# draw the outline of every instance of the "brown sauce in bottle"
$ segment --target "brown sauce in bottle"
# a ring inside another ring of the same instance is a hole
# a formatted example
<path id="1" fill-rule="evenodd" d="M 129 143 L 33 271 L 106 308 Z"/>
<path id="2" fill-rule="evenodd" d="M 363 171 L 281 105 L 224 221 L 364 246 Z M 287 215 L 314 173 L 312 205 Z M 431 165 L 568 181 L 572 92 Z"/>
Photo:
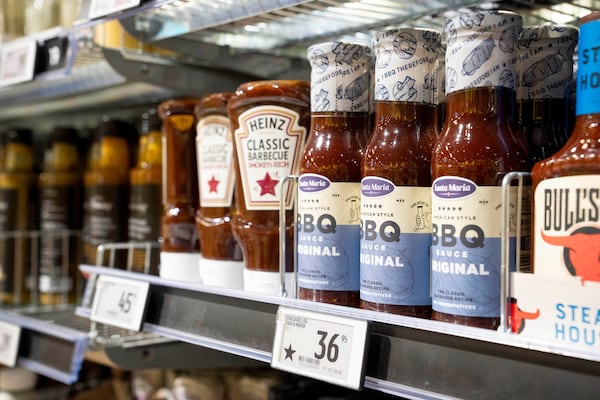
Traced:
<path id="1" fill-rule="evenodd" d="M 242 255 L 239 245 L 233 236 L 231 225 L 231 219 L 236 210 L 233 206 L 233 193 L 235 186 L 235 171 L 233 161 L 233 146 L 231 134 L 231 127 L 227 112 L 227 104 L 233 93 L 217 93 L 204 97 L 196 107 L 195 112 L 198 123 L 197 128 L 197 156 L 199 167 L 200 206 L 195 219 L 202 248 L 201 253 L 206 258 L 220 260 L 242 260 Z M 211 159 L 218 151 L 218 160 Z"/>
<path id="2" fill-rule="evenodd" d="M 569 139 L 557 153 L 535 164 L 532 173 L 532 181 L 534 192 L 534 220 L 533 227 L 534 259 L 533 266 L 535 274 L 558 277 L 568 284 L 575 282 L 578 287 L 586 281 L 600 281 L 600 270 L 598 266 L 598 251 L 597 238 L 600 234 L 600 217 L 597 206 L 600 196 L 600 164 L 597 160 L 600 156 L 600 84 L 600 58 L 591 56 L 597 53 L 598 39 L 600 35 L 600 12 L 596 11 L 582 18 L 580 23 L 577 83 L 576 116 L 574 129 Z"/>
<path id="3" fill-rule="evenodd" d="M 237 183 L 235 193 L 236 213 L 232 220 L 233 233 L 240 244 L 245 262 L 245 290 L 279 294 L 279 210 L 281 182 L 287 175 L 297 173 L 299 158 L 309 125 L 310 112 L 309 81 L 285 81 L 266 81 L 250 82 L 240 86 L 228 103 L 228 113 L 234 134 Z M 288 190 L 288 210 L 286 214 L 286 255 L 285 264 L 287 273 L 293 271 L 293 237 L 292 192 Z"/>
<path id="4" fill-rule="evenodd" d="M 431 318 L 430 276 L 431 216 L 431 156 L 438 134 L 437 108 L 435 104 L 432 91 L 426 83 L 434 73 L 441 36 L 436 31 L 404 28 L 379 32 L 374 38 L 375 53 L 380 55 L 380 63 L 376 63 L 375 73 L 377 90 L 375 96 L 375 127 L 362 161 L 362 190 L 361 205 L 362 222 L 361 245 L 361 308 L 424 318 Z M 396 44 L 404 40 L 414 42 L 416 51 L 404 59 L 399 57 L 387 62 L 386 55 L 392 53 Z M 396 89 L 396 84 L 410 77 L 416 81 L 411 90 L 402 95 Z M 417 67 L 410 67 L 416 59 L 425 61 Z M 389 74 L 392 70 L 403 71 L 395 74 Z"/>
<path id="5" fill-rule="evenodd" d="M 432 188 L 432 291 L 433 319 L 491 329 L 495 329 L 499 323 L 500 301 L 500 284 L 501 182 L 506 172 L 527 170 L 527 159 L 510 126 L 514 104 L 514 68 L 510 59 L 521 24 L 521 18 L 514 13 L 479 11 L 460 15 L 446 22 L 445 33 L 448 44 L 446 55 L 447 109 L 446 123 L 433 153 L 432 164 L 432 176 L 434 180 Z M 460 20 L 479 20 L 478 31 L 461 28 Z"/>
<path id="6" fill-rule="evenodd" d="M 308 58 L 312 66 L 311 81 L 311 129 L 303 154 L 300 170 L 298 200 L 298 275 L 299 299 L 357 307 L 359 303 L 360 275 L 359 255 L 360 241 L 360 195 L 361 161 L 371 128 L 370 102 L 371 98 L 371 48 L 359 44 L 344 42 L 330 42 L 311 46 L 308 51 Z M 346 75 L 335 73 L 341 71 L 354 71 Z M 342 94 L 337 98 L 338 89 Z"/>
<path id="7" fill-rule="evenodd" d="M 195 120 L 194 109 L 200 100 L 194 99 L 179 99 L 162 102 L 158 108 L 158 113 L 163 122 L 163 172 L 163 182 L 165 195 L 161 223 L 161 263 L 160 276 L 178 279 L 199 280 L 198 265 L 198 258 L 200 249 L 195 222 L 198 201 L 197 172 L 195 148 Z"/>

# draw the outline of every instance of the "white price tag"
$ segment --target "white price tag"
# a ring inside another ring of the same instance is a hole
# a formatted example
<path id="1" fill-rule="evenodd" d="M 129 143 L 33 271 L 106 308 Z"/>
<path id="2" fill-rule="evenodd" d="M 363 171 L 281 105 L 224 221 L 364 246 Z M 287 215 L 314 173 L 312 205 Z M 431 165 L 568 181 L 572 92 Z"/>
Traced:
<path id="1" fill-rule="evenodd" d="M 149 282 L 141 282 L 129 279 L 101 275 L 97 278 L 90 319 L 94 321 L 134 331 L 140 331 L 145 313 L 148 298 L 149 286 Z"/>
<path id="2" fill-rule="evenodd" d="M 21 327 L 0 320 L 0 364 L 10 367 L 15 367 L 17 359 L 21 333 Z"/>
<path id="3" fill-rule="evenodd" d="M 364 369 L 367 341 L 368 321 L 336 316 L 301 310 L 279 307 L 277 315 L 272 361 L 271 366 L 275 368 L 339 385 L 355 389 L 361 389 L 364 379 Z"/>
<path id="4" fill-rule="evenodd" d="M 32 38 L 21 38 L 6 43 L 1 46 L 0 59 L 0 85 L 5 86 L 30 81 L 34 78 L 36 56 L 37 46 L 37 42 Z"/>
<path id="5" fill-rule="evenodd" d="M 140 4 L 141 0 L 92 0 L 89 10 L 88 17 L 91 19 L 100 17 L 104 16 L 137 6 Z"/>

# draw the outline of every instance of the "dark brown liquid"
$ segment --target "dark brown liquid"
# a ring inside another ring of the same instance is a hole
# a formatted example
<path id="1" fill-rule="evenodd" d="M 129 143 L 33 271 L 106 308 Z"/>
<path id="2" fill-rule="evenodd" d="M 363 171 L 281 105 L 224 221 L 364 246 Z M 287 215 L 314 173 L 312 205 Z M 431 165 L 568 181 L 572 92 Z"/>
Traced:
<path id="1" fill-rule="evenodd" d="M 195 148 L 195 122 L 194 109 L 199 101 L 195 99 L 182 99 L 164 102 L 158 107 L 159 115 L 163 121 L 163 134 L 165 138 L 166 168 L 165 180 L 166 194 L 161 232 L 162 238 L 161 251 L 170 252 L 199 252 L 195 223 L 198 197 Z"/>
<path id="2" fill-rule="evenodd" d="M 300 169 L 300 173 L 312 173 L 319 174 L 334 182 L 360 182 L 361 176 L 361 164 L 363 152 L 369 137 L 371 116 L 367 112 L 328 112 L 326 113 L 313 113 L 311 117 L 311 131 L 305 147 Z M 358 307 L 360 299 L 359 290 L 353 291 L 335 291 L 299 288 L 299 298 L 312 301 Z"/>
<path id="3" fill-rule="evenodd" d="M 431 154 L 438 137 L 436 107 L 432 105 L 406 102 L 388 102 L 380 101 L 375 103 L 375 109 L 376 119 L 373 134 L 365 151 L 362 164 L 362 176 L 376 176 L 390 180 L 397 186 L 431 186 Z M 360 308 L 390 313 L 426 318 L 431 318 L 431 305 L 400 305 L 369 302 L 361 300 Z M 428 253 L 422 256 L 429 258 Z"/>
<path id="4" fill-rule="evenodd" d="M 527 162 L 521 147 L 517 142 L 510 126 L 513 93 L 509 88 L 485 88 L 468 89 L 447 94 L 447 114 L 445 127 L 435 148 L 432 161 L 432 179 L 444 176 L 460 176 L 471 180 L 479 186 L 500 186 L 504 175 L 511 171 L 526 171 Z M 441 313 L 433 310 L 432 319 L 460 324 L 492 329 L 498 328 L 500 318 L 472 317 Z"/>
<path id="5" fill-rule="evenodd" d="M 200 241 L 202 244 L 202 254 L 205 258 L 219 260 L 234 260 L 239 261 L 243 258 L 240 247 L 233 235 L 231 225 L 231 221 L 235 212 L 235 208 L 232 203 L 229 207 L 203 206 L 199 208 L 196 217 L 196 225 Z M 196 115 L 198 122 L 207 117 L 216 116 L 228 117 L 227 110 L 227 103 L 234 93 L 217 93 L 206 97 L 202 99 L 200 104 L 196 108 Z"/>
<path id="6" fill-rule="evenodd" d="M 236 164 L 236 176 L 239 183 L 236 187 L 235 193 L 237 214 L 233 216 L 232 223 L 233 233 L 242 247 L 246 269 L 275 272 L 279 271 L 279 210 L 248 210 L 245 203 L 239 165 Z M 254 107 L 264 105 L 273 105 L 288 108 L 299 115 L 299 125 L 305 127 L 308 131 L 310 115 L 309 106 L 310 102 L 308 81 L 265 81 L 261 82 L 251 82 L 243 85 L 236 91 L 235 96 L 228 102 L 228 112 L 234 133 L 239 127 L 238 117 L 244 112 Z M 293 225 L 295 221 L 292 211 L 286 211 L 286 228 L 285 237 L 287 249 L 285 263 L 287 272 L 293 271 L 293 251 L 294 247 L 293 232 Z M 236 149 L 235 153 L 240 152 Z"/>

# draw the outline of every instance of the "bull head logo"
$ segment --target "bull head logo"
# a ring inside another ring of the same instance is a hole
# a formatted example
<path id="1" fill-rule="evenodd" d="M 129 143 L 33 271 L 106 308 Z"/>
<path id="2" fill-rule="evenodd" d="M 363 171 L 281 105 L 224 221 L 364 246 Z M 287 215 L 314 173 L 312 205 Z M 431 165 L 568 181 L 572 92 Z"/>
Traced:
<path id="1" fill-rule="evenodd" d="M 517 299 L 511 297 L 509 300 L 510 320 L 511 332 L 519 334 L 524 330 L 525 326 L 525 321 L 530 320 L 537 319 L 540 315 L 540 310 L 538 309 L 534 312 L 529 312 L 521 310 L 517 305 Z"/>
<path id="2" fill-rule="evenodd" d="M 581 277 L 582 284 L 587 281 L 591 281 L 600 282 L 600 229 L 593 227 L 584 227 L 574 231 L 571 235 L 565 236 L 549 236 L 541 232 L 542 239 L 548 244 L 565 247 L 563 255 L 565 265 L 571 275 Z"/>

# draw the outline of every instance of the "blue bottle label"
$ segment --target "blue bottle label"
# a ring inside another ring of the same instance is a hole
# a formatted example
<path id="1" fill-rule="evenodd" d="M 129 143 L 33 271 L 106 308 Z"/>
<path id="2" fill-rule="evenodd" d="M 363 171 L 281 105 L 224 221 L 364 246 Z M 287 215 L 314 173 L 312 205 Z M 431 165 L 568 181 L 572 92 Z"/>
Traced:
<path id="1" fill-rule="evenodd" d="M 400 305 L 431 305 L 430 288 L 430 260 L 429 255 L 431 243 L 431 193 L 429 187 L 397 187 L 390 181 L 376 177 L 365 177 L 362 181 L 361 214 L 362 219 L 360 264 L 361 272 L 360 296 L 362 300 L 381 304 Z"/>
<path id="2" fill-rule="evenodd" d="M 577 90 L 576 103 L 576 115 L 580 115 L 600 113 L 600 49 L 599 45 L 600 41 L 600 20 L 596 20 L 581 25 L 580 30 L 580 37 L 578 55 Z"/>
<path id="3" fill-rule="evenodd" d="M 317 174 L 302 174 L 299 179 L 298 206 L 298 242 L 297 246 L 298 284 L 300 288 L 337 291 L 359 291 L 359 253 L 360 231 L 360 183 L 332 182 L 325 177 Z"/>

